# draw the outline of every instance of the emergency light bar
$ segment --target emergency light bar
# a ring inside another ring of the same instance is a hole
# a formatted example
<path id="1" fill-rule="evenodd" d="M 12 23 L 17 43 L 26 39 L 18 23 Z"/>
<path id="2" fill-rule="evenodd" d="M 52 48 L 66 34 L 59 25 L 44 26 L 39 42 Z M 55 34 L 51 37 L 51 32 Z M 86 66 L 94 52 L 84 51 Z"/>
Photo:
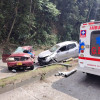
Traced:
<path id="1" fill-rule="evenodd" d="M 100 21 L 95 21 L 91 20 L 91 22 L 81 24 L 83 25 L 81 26 L 84 26 L 96 24 L 100 24 Z"/>

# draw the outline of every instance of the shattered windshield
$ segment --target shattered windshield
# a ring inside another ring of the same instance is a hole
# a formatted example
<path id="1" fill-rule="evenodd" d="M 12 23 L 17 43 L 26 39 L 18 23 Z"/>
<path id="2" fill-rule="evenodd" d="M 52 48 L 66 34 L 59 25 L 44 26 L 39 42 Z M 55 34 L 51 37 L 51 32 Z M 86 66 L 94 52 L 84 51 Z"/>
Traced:
<path id="1" fill-rule="evenodd" d="M 50 49 L 48 50 L 51 52 L 55 52 L 59 47 L 60 46 L 56 45 L 54 46 Z"/>
<path id="2" fill-rule="evenodd" d="M 22 47 L 18 47 L 15 51 L 14 54 L 17 53 L 23 53 L 23 49 L 24 50 Z"/>

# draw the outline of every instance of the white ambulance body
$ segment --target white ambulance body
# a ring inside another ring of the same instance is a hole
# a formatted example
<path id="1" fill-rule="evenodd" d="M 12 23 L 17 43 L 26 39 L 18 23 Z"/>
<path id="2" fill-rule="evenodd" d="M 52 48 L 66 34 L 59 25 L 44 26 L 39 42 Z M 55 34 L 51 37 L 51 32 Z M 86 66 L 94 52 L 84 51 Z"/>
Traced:
<path id="1" fill-rule="evenodd" d="M 78 70 L 83 72 L 92 74 L 97 75 L 99 75 L 100 77 L 100 21 L 91 21 L 93 22 L 89 22 L 87 23 L 81 24 L 80 30 L 80 34 L 79 47 L 79 65 Z"/>

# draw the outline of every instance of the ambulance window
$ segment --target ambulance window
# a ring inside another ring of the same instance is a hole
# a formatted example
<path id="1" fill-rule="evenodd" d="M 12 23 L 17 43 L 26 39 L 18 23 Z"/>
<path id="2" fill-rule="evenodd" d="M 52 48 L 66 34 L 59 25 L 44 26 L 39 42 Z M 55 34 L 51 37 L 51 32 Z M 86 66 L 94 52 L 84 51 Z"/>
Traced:
<path id="1" fill-rule="evenodd" d="M 93 56 L 100 56 L 100 31 L 94 31 L 91 33 L 90 46 L 90 55 Z"/>

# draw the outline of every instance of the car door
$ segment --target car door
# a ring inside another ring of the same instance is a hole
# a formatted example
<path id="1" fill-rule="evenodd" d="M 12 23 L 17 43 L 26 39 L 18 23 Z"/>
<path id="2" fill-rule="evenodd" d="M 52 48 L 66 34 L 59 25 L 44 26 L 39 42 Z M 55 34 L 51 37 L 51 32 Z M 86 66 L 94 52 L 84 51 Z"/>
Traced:
<path id="1" fill-rule="evenodd" d="M 64 46 L 62 47 L 57 51 L 56 58 L 57 61 L 61 61 L 65 59 L 67 59 L 67 57 L 69 57 L 68 49 L 67 46 Z M 67 55 L 67 56 L 66 57 L 66 55 Z"/>
<path id="2" fill-rule="evenodd" d="M 69 51 L 69 55 L 68 53 L 69 58 L 73 57 L 77 57 L 78 55 L 78 49 L 75 43 L 70 44 L 68 45 Z"/>
<path id="3" fill-rule="evenodd" d="M 11 52 L 9 48 L 8 47 L 4 47 L 3 50 L 2 57 L 2 61 L 4 62 L 8 62 L 6 60 L 11 54 Z"/>

